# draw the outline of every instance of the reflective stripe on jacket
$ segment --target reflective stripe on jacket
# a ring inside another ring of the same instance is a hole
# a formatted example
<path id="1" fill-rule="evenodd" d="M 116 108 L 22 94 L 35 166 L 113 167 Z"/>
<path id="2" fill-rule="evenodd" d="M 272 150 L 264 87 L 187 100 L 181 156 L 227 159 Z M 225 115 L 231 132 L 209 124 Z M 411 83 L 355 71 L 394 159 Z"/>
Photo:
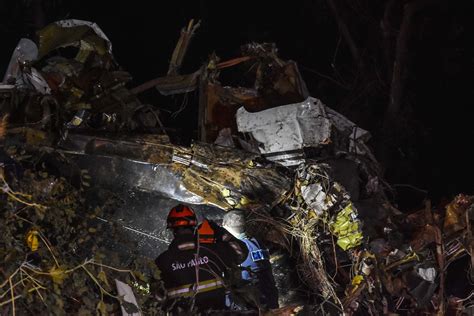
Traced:
<path id="1" fill-rule="evenodd" d="M 192 283 L 173 288 L 167 290 L 169 296 L 173 298 L 178 297 L 188 297 L 193 295 L 196 293 L 202 293 L 214 290 L 223 287 L 224 285 L 223 281 L 218 279 L 212 279 L 210 280 L 204 281 L 197 284 L 196 283 Z"/>

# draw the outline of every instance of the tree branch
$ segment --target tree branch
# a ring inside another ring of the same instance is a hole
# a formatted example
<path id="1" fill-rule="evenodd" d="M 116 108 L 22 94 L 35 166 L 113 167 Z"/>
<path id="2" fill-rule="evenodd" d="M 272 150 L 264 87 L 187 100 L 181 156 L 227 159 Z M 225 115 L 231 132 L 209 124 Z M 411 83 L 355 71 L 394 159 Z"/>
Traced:
<path id="1" fill-rule="evenodd" d="M 332 11 L 337 23 L 340 32 L 345 41 L 348 46 L 352 56 L 356 64 L 359 71 L 363 77 L 366 77 L 365 66 L 360 54 L 359 50 L 352 37 L 346 24 L 343 20 L 335 3 L 334 0 L 326 0 L 329 6 Z"/>
<path id="2" fill-rule="evenodd" d="M 415 15 L 428 6 L 436 3 L 436 0 L 418 0 L 407 4 L 404 6 L 403 17 L 399 33 L 397 38 L 395 58 L 393 69 L 390 96 L 389 103 L 385 115 L 385 124 L 393 122 L 400 110 L 404 93 L 404 80 L 406 73 L 406 65 L 408 57 L 408 44 L 412 30 Z"/>

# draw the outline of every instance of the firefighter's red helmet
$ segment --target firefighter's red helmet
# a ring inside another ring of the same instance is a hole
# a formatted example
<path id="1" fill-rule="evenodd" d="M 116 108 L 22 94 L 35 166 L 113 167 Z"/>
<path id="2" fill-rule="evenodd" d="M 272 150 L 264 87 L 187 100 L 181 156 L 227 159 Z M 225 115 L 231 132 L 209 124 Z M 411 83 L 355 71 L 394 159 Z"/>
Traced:
<path id="1" fill-rule="evenodd" d="M 197 221 L 196 216 L 193 210 L 188 206 L 180 204 L 171 209 L 168 215 L 167 220 L 167 228 L 188 227 L 193 227 L 197 225 Z"/>

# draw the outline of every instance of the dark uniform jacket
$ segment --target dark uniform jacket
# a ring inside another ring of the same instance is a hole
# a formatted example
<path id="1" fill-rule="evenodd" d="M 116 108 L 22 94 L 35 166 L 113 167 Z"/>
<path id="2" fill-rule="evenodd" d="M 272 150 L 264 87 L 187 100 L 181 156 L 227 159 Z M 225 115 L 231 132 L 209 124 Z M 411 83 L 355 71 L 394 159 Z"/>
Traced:
<path id="1" fill-rule="evenodd" d="M 159 256 L 155 261 L 161 272 L 161 276 L 170 299 L 189 298 L 195 297 L 195 305 L 199 310 L 212 309 L 225 309 L 225 289 L 224 285 L 225 275 L 230 268 L 234 268 L 246 258 L 248 253 L 247 247 L 240 241 L 234 237 L 224 229 L 213 224 L 216 231 L 217 242 L 210 244 L 200 244 L 195 234 L 189 233 L 181 234 L 177 235 L 170 245 L 168 249 Z"/>

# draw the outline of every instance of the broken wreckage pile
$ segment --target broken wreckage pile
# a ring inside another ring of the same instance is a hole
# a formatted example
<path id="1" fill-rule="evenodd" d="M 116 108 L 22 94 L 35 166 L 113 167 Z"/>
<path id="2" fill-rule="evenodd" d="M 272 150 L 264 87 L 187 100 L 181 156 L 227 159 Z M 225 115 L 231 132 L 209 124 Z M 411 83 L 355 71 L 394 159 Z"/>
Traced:
<path id="1" fill-rule="evenodd" d="M 160 302 L 153 294 L 159 285 L 159 274 L 150 258 L 137 255 L 123 268 L 119 255 L 107 249 L 100 233 L 106 224 L 95 219 L 114 211 L 117 196 L 93 182 L 94 174 L 80 169 L 78 178 L 51 171 L 46 157 L 73 166 L 73 155 L 117 158 L 151 166 L 162 178 L 150 178 L 152 183 L 163 181 L 161 188 L 148 188 L 182 202 L 211 205 L 226 210 L 237 207 L 247 210 L 256 234 L 290 253 L 296 261 L 300 281 L 307 291 L 305 309 L 311 313 L 370 313 L 451 313 L 457 315 L 472 308 L 472 295 L 461 298 L 446 293 L 446 275 L 449 265 L 465 256 L 472 258 L 473 244 L 471 223 L 474 212 L 474 196 L 459 195 L 443 208 L 434 208 L 427 202 L 425 208 L 407 215 L 394 208 L 386 198 L 377 163 L 364 143 L 367 133 L 314 98 L 309 97 L 295 63 L 280 60 L 273 45 L 252 44 L 246 47 L 241 58 L 221 63 L 214 55 L 209 63 L 191 75 L 179 75 L 177 71 L 195 27 L 192 23 L 183 31 L 168 74 L 153 83 L 163 95 L 180 94 L 200 88 L 201 140 L 242 149 L 199 143 L 188 148 L 169 143 L 155 107 L 141 104 L 136 94 L 147 88 L 146 84 L 129 91 L 125 85 L 131 77 L 119 69 L 111 53 L 111 44 L 96 24 L 74 20 L 55 22 L 39 32 L 39 49 L 34 42 L 23 39 L 15 51 L 0 92 L 2 117 L 0 131 L 2 161 L 0 166 L 1 196 L 0 311 L 56 314 L 129 313 L 158 314 Z M 223 87 L 218 79 L 220 70 L 244 63 L 257 65 L 255 89 Z M 364 183 L 349 192 L 334 178 L 336 164 L 327 157 L 336 155 L 357 166 Z M 297 132 L 292 140 L 272 129 L 275 123 Z M 54 53 L 63 47 L 77 47 L 77 53 L 72 59 Z M 220 107 L 235 120 L 220 120 L 215 111 Z M 111 223 L 113 234 L 106 236 L 121 243 L 120 230 Z M 117 137 L 118 132 L 125 131 L 153 134 Z M 382 216 L 365 211 L 365 205 L 372 205 Z M 270 118 L 266 125 L 258 125 L 259 115 Z M 471 261 L 467 278 L 474 279 L 473 265 Z M 313 157 L 303 147 L 318 149 Z M 269 314 L 283 314 L 289 310 L 283 309 Z M 130 291 L 134 292 L 136 300 L 129 298 Z M 319 133 L 307 134 L 316 129 Z"/>

